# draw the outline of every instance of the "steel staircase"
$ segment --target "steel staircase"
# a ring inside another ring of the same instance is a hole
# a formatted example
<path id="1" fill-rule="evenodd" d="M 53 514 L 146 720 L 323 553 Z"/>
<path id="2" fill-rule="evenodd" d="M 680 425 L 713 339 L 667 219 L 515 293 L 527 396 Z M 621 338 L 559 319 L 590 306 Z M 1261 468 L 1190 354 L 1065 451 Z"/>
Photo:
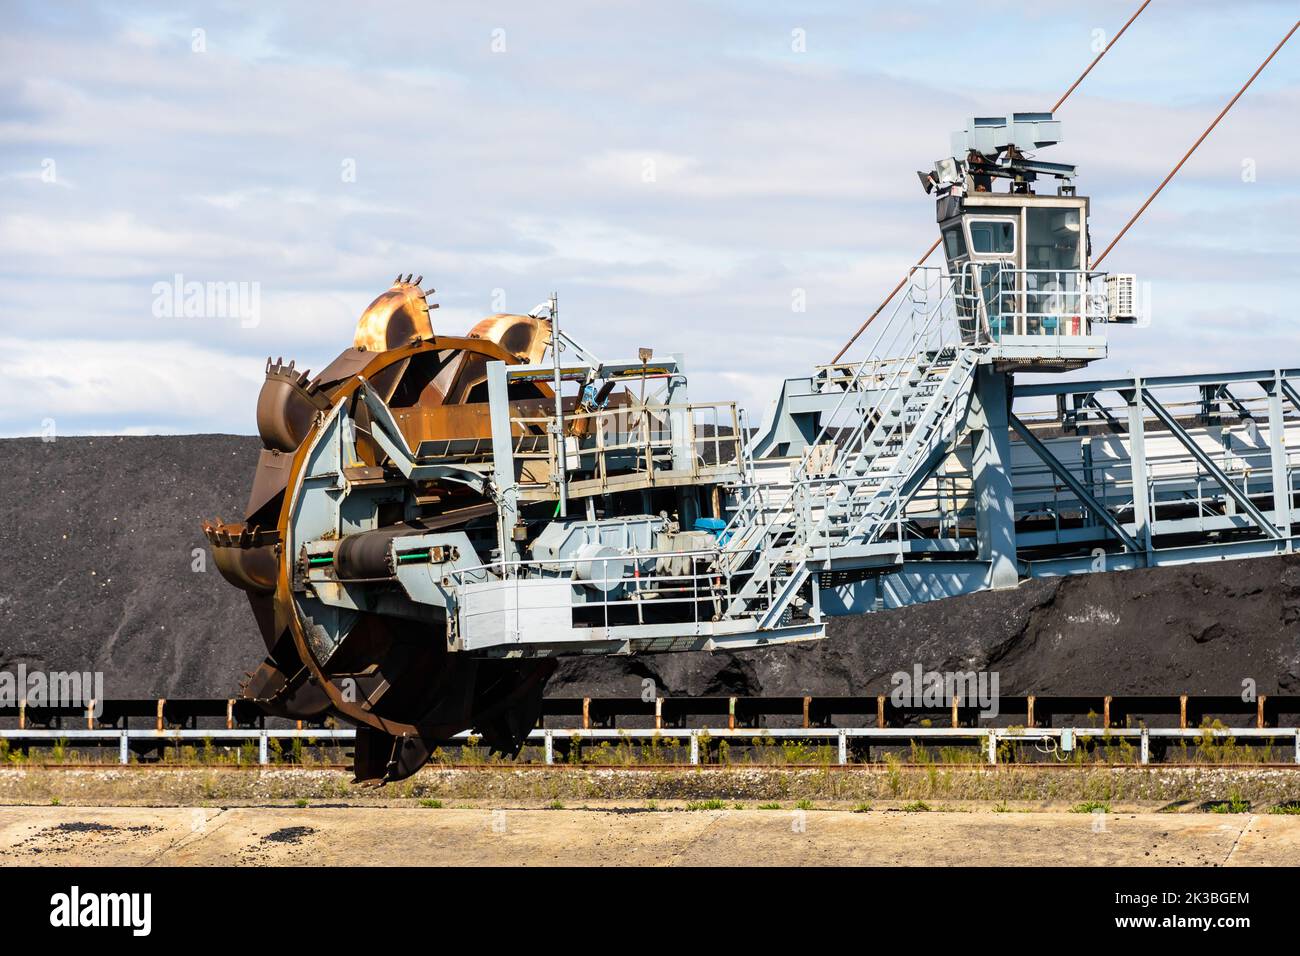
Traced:
<path id="1" fill-rule="evenodd" d="M 950 286 L 934 302 L 912 299 L 912 314 L 903 319 L 897 344 L 911 353 L 897 358 L 875 357 L 859 364 L 836 411 L 848 414 L 848 426 L 832 428 L 833 414 L 793 475 L 785 495 L 757 485 L 742 501 L 728 528 L 718 567 L 730 583 L 731 597 L 723 616 L 730 618 L 754 617 L 759 630 L 781 626 L 815 567 L 839 550 L 871 544 L 888 528 L 900 523 L 908 501 L 951 447 L 963 423 L 980 349 L 963 346 L 948 330 L 952 320 Z M 834 451 L 818 458 L 819 447 Z M 895 325 L 901 306 L 888 324 Z"/>

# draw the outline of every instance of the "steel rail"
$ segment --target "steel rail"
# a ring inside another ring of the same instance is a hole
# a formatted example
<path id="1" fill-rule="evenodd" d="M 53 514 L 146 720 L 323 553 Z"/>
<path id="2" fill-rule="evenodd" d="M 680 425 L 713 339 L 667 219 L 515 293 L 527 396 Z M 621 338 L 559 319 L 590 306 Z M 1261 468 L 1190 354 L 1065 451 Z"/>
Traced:
<path id="1" fill-rule="evenodd" d="M 1208 728 L 1112 728 L 1108 727 L 992 728 L 949 727 L 745 728 L 622 728 L 532 729 L 526 741 L 543 746 L 545 764 L 555 764 L 555 740 L 631 743 L 666 740 L 685 741 L 689 744 L 690 765 L 707 764 L 700 751 L 714 741 L 750 743 L 773 741 L 830 741 L 837 747 L 838 765 L 849 765 L 850 742 L 868 746 L 913 745 L 918 741 L 960 741 L 982 747 L 989 765 L 999 765 L 999 749 L 1004 745 L 1052 745 L 1049 754 L 1073 752 L 1076 742 L 1138 742 L 1140 765 L 1149 764 L 1151 741 L 1265 741 L 1271 747 L 1278 739 L 1294 743 L 1294 763 L 1300 767 L 1300 727 Z M 83 730 L 41 729 L 0 730 L 0 739 L 11 741 L 117 741 L 120 765 L 130 765 L 131 741 L 146 745 L 188 741 L 242 740 L 259 742 L 258 765 L 269 765 L 269 740 L 278 738 L 317 739 L 344 743 L 355 739 L 355 730 L 141 730 L 119 729 Z M 463 746 L 478 736 L 466 731 L 447 739 L 446 744 Z"/>

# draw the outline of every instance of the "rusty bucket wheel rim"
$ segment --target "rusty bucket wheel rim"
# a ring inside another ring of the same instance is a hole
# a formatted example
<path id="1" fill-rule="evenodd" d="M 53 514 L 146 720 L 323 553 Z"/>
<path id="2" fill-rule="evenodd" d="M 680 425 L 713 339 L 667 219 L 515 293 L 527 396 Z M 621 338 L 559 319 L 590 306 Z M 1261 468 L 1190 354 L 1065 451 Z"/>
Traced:
<path id="1" fill-rule="evenodd" d="M 341 690 L 326 674 L 312 653 L 301 624 L 298 607 L 290 586 L 290 548 L 282 547 L 274 600 L 286 607 L 290 632 L 299 655 L 315 681 L 321 685 L 333 708 L 346 718 L 394 736 L 419 735 L 418 725 L 383 718 L 362 708 L 360 704 L 346 701 Z M 376 354 L 375 358 L 338 388 L 330 397 L 330 411 L 351 398 L 360 386 L 362 377 L 367 378 L 397 362 L 415 355 L 452 348 L 482 354 L 490 360 L 499 360 L 509 364 L 518 364 L 520 360 L 489 340 L 461 338 L 436 338 Z M 289 542 L 288 524 L 299 495 L 301 472 L 320 435 L 321 421 L 315 421 L 294 454 L 277 525 L 283 542 Z"/>

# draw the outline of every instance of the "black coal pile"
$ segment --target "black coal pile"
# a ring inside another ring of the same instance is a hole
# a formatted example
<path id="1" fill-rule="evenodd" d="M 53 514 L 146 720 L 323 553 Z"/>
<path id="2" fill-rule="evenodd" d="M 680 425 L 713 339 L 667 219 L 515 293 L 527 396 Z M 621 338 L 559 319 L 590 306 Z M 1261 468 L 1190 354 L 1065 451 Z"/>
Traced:
<path id="1" fill-rule="evenodd" d="M 1259 693 L 1300 693 L 1300 555 L 1029 581 L 1012 590 L 981 593 L 896 611 L 829 619 L 827 640 L 733 653 L 696 653 L 618 658 L 570 658 L 563 661 L 548 687 L 551 694 L 639 696 L 648 678 L 663 695 L 871 695 L 888 692 L 895 672 L 983 670 L 997 672 L 1002 694 L 1240 694 L 1245 680 L 1253 680 Z"/>
<path id="2" fill-rule="evenodd" d="M 201 526 L 204 517 L 241 518 L 260 442 L 249 436 L 196 435 L 132 437 L 60 437 L 51 443 L 35 439 L 0 440 L 5 466 L 0 485 L 0 669 L 12 671 L 18 663 L 48 671 L 103 672 L 106 697 L 189 696 L 232 696 L 240 680 L 265 654 L 244 594 L 226 583 L 210 558 Z"/>
<path id="3" fill-rule="evenodd" d="M 1004 694 L 1238 693 L 1247 678 L 1263 693 L 1300 693 L 1300 556 L 1246 560 L 1029 582 L 1014 590 L 984 593 L 904 610 L 831 620 L 827 641 L 741 652 L 563 659 L 548 688 L 552 695 L 640 695 L 648 678 L 662 695 L 840 695 L 887 693 L 894 671 L 995 670 Z M 206 553 L 202 518 L 240 515 L 260 443 L 251 436 L 204 435 L 0 441 L 7 465 L 0 493 L 0 670 L 17 667 L 104 672 L 106 696 L 227 696 L 235 693 L 242 675 L 264 652 L 242 592 L 226 584 Z"/>

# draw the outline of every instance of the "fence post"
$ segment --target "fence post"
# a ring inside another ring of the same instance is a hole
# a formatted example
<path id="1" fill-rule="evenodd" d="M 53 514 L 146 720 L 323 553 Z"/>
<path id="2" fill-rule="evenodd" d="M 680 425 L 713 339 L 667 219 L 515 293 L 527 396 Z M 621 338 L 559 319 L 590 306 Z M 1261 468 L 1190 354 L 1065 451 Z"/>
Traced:
<path id="1" fill-rule="evenodd" d="M 1140 744 L 1140 763 L 1144 765 L 1149 764 L 1150 752 L 1149 733 L 1148 728 L 1143 727 L 1141 731 Z"/>
<path id="2" fill-rule="evenodd" d="M 690 733 L 690 763 L 693 765 L 699 765 L 700 759 L 698 731 L 693 729 Z"/>
<path id="3" fill-rule="evenodd" d="M 847 764 L 847 731 L 841 728 L 838 733 L 838 763 L 842 766 Z"/>
<path id="4" fill-rule="evenodd" d="M 996 731 L 990 728 L 987 733 L 987 749 L 988 763 L 991 765 L 997 765 L 997 745 L 998 741 Z"/>
<path id="5" fill-rule="evenodd" d="M 259 735 L 259 764 L 264 765 L 268 764 L 269 760 L 268 747 L 268 730 L 262 729 Z"/>
<path id="6" fill-rule="evenodd" d="M 128 731 L 124 729 L 120 732 L 119 745 L 119 761 L 123 766 L 129 763 Z"/>
<path id="7" fill-rule="evenodd" d="M 553 733 L 551 729 L 546 729 L 544 737 L 544 758 L 546 765 L 554 764 Z"/>

